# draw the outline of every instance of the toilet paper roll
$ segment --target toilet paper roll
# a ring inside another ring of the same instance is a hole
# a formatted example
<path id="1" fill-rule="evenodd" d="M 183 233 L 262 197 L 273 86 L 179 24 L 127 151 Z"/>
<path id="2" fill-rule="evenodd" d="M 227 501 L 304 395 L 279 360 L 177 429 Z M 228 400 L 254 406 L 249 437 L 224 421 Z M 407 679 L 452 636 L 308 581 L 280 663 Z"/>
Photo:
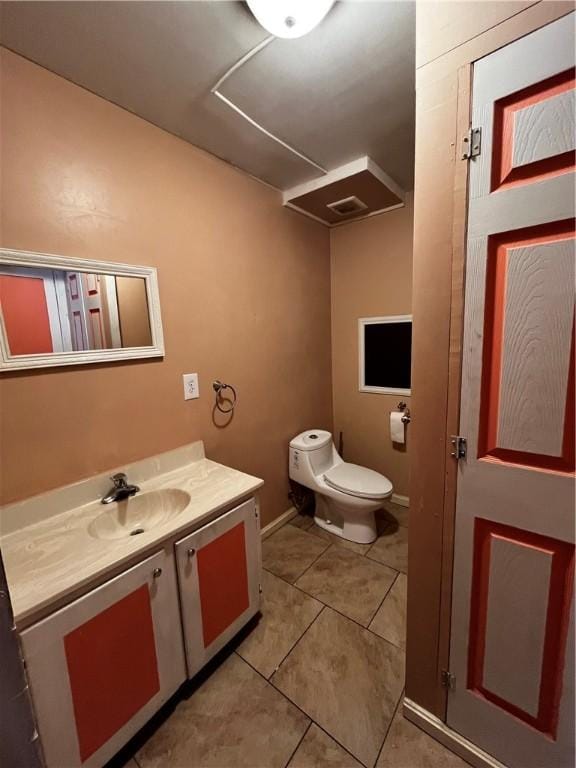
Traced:
<path id="1" fill-rule="evenodd" d="M 390 411 L 390 434 L 392 442 L 401 444 L 405 444 L 405 425 L 402 421 L 403 413 L 399 411 Z"/>

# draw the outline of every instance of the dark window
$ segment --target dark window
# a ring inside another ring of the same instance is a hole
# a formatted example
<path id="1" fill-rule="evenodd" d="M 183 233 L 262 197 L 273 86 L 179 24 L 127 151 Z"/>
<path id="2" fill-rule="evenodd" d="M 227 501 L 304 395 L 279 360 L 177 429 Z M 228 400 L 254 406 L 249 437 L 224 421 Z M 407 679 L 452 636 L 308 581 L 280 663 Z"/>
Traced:
<path id="1" fill-rule="evenodd" d="M 369 387 L 378 387 L 390 389 L 411 389 L 411 357 L 412 323 L 406 320 L 398 322 L 370 323 L 363 325 L 364 339 L 364 386 Z"/>

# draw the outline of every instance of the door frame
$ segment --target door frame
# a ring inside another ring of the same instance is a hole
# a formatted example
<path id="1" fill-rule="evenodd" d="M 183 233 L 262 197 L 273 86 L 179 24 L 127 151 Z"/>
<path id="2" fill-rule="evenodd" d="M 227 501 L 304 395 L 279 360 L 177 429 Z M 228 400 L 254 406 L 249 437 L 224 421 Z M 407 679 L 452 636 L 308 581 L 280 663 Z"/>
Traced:
<path id="1" fill-rule="evenodd" d="M 474 756 L 471 744 L 456 749 L 455 734 L 446 727 L 448 692 L 442 672 L 449 671 L 457 468 L 457 463 L 451 456 L 450 437 L 459 431 L 469 162 L 461 159 L 461 142 L 471 126 L 473 64 L 478 59 L 574 11 L 574 3 L 538 2 L 417 70 L 417 111 L 416 160 L 427 166 L 416 173 L 415 204 L 414 285 L 431 280 L 441 287 L 435 298 L 434 318 L 427 317 L 417 295 L 414 302 L 412 394 L 411 521 L 409 532 L 409 570 L 406 701 L 403 713 L 474 764 L 487 766 L 486 755 Z M 434 376 L 447 394 L 441 403 L 428 385 Z M 428 346 L 432 338 L 435 358 L 417 359 L 421 349 Z M 428 160 L 433 152 L 439 160 Z"/>

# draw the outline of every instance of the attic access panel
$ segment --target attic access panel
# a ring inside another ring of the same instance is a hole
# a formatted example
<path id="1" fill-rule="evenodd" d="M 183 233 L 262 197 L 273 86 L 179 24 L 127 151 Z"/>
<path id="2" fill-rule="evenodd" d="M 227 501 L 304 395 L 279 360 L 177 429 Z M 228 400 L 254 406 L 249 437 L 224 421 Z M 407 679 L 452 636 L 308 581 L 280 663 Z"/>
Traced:
<path id="1" fill-rule="evenodd" d="M 376 393 L 410 395 L 411 389 L 412 315 L 362 318 L 358 321 L 359 325 L 359 391 Z"/>

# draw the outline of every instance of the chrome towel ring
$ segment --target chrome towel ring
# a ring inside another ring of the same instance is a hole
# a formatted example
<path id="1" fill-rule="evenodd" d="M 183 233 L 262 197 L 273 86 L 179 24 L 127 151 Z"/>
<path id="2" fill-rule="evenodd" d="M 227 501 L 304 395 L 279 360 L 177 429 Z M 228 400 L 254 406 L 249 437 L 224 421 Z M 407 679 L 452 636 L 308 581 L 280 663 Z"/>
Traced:
<path id="1" fill-rule="evenodd" d="M 216 408 L 221 412 L 226 414 L 232 412 L 236 406 L 237 396 L 235 388 L 231 385 L 226 384 L 218 380 L 213 381 L 213 388 L 216 394 Z M 227 389 L 231 391 L 233 398 L 230 407 L 226 409 L 221 406 L 221 400 L 223 391 Z"/>

